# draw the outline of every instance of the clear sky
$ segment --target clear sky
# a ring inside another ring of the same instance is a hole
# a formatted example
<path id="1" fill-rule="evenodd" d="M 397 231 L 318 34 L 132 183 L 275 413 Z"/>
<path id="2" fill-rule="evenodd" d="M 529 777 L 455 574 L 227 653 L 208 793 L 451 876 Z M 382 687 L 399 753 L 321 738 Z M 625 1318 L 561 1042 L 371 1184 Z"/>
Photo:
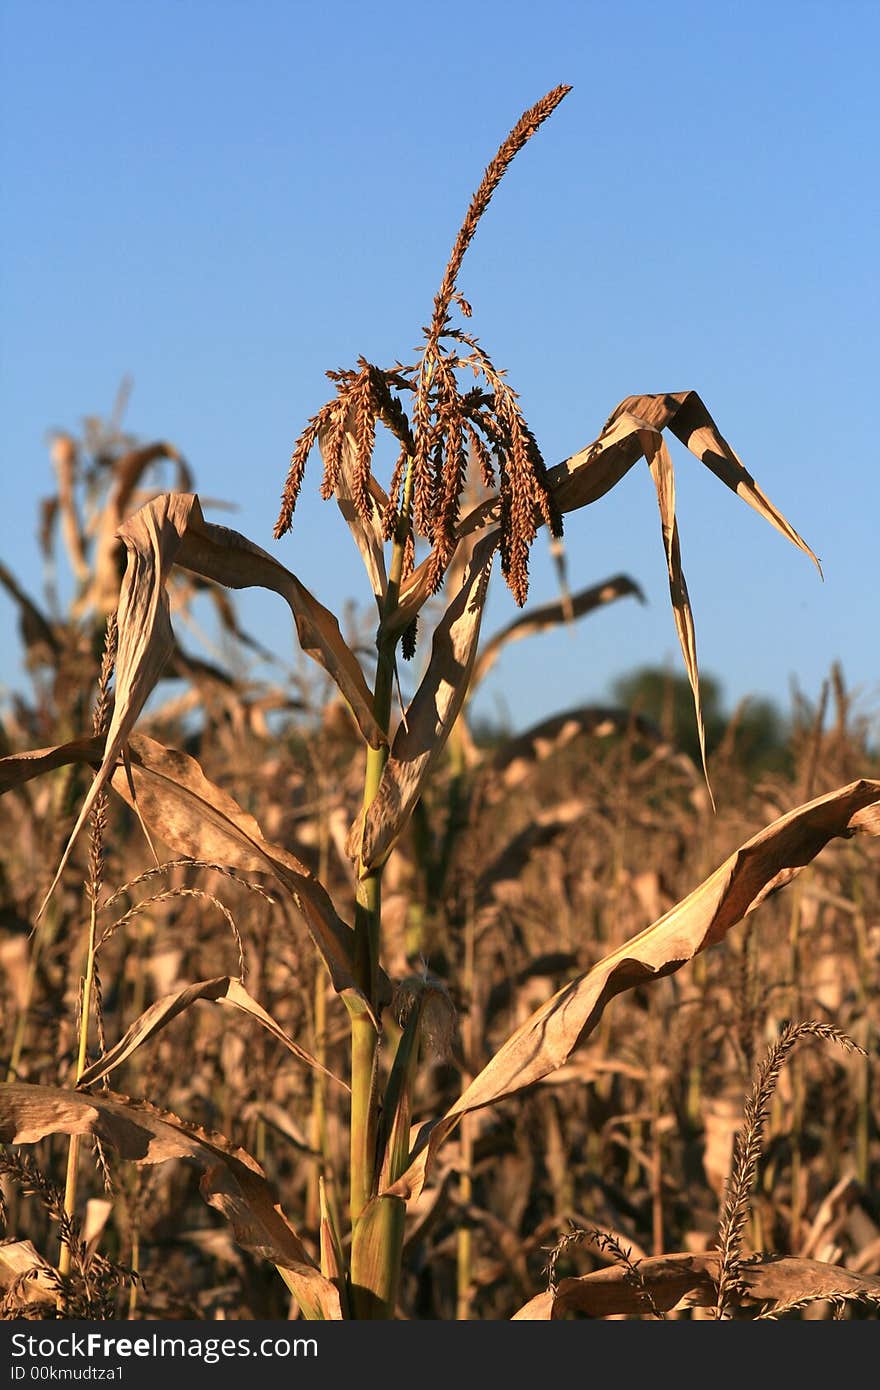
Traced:
<path id="1" fill-rule="evenodd" d="M 2 155 L 2 558 L 37 595 L 36 505 L 52 486 L 45 433 L 109 411 L 124 373 L 135 383 L 124 424 L 139 436 L 172 440 L 192 464 L 200 492 L 239 504 L 231 523 L 282 559 L 330 607 L 366 595 L 361 568 L 333 503 L 319 502 L 320 459 L 314 457 L 294 533 L 277 544 L 271 534 L 293 438 L 328 393 L 325 368 L 411 358 L 460 220 L 486 163 L 523 109 L 561 81 L 574 89 L 508 172 L 466 258 L 459 285 L 474 307 L 474 329 L 508 374 L 550 464 L 592 441 L 613 406 L 628 393 L 696 388 L 760 484 L 823 560 L 824 586 L 809 563 L 674 442 L 683 556 L 696 618 L 700 664 L 720 677 L 729 702 L 752 691 L 786 702 L 792 677 L 812 696 L 835 658 L 869 705 L 880 698 L 877 571 L 880 488 L 875 421 L 878 354 L 878 128 L 876 84 L 880 7 L 875 0 L 744 0 L 740 4 L 634 0 L 491 0 L 444 6 L 265 0 L 0 0 Z M 625 570 L 646 589 L 648 607 L 626 600 L 566 631 L 510 647 L 485 683 L 483 710 L 507 709 L 514 726 L 604 695 L 614 675 L 642 663 L 679 662 L 653 487 L 643 463 L 608 498 L 568 519 L 567 546 L 573 588 Z M 279 599 L 250 596 L 243 611 L 262 639 L 290 654 L 293 633 Z M 17 681 L 16 610 L 0 593 L 0 682 Z M 533 600 L 554 597 L 553 572 L 540 540 L 533 561 Z M 485 632 L 514 616 L 513 604 L 497 579 Z"/>

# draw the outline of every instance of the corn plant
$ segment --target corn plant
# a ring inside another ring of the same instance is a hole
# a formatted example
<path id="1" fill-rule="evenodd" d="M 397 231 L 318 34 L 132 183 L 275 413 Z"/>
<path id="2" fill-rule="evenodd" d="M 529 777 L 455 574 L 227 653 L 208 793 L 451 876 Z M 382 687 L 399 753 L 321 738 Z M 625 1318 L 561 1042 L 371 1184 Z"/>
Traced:
<path id="1" fill-rule="evenodd" d="M 708 786 L 694 625 L 682 565 L 669 434 L 675 437 L 733 492 L 819 566 L 811 549 L 758 486 L 694 390 L 628 397 L 615 408 L 596 439 L 554 467 L 547 467 L 512 386 L 470 327 L 472 311 L 458 287 L 462 262 L 494 192 L 515 157 L 567 95 L 561 85 L 523 114 L 488 165 L 458 233 L 415 361 L 382 368 L 362 357 L 351 369 L 328 373 L 334 389 L 295 442 L 275 535 L 291 532 L 308 458 L 317 446 L 323 459 L 322 496 L 335 499 L 364 563 L 379 622 L 368 667 L 344 639 L 338 620 L 280 560 L 232 529 L 206 521 L 198 494 L 164 491 L 115 523 L 114 535 L 126 550 L 126 567 L 113 614 L 115 676 L 111 709 L 107 655 L 93 732 L 0 761 L 0 790 L 79 761 L 96 769 L 38 916 L 38 935 L 80 832 L 91 823 L 90 918 L 77 1067 L 72 1088 L 9 1081 L 0 1092 L 0 1140 L 27 1145 L 57 1132 L 72 1138 L 65 1209 L 68 1227 L 75 1217 L 77 1146 L 82 1136 L 143 1165 L 181 1157 L 202 1168 L 201 1195 L 229 1219 L 236 1242 L 274 1263 L 304 1316 L 311 1318 L 392 1318 L 398 1306 L 408 1208 L 417 1202 L 444 1142 L 469 1116 L 554 1074 L 596 1029 L 613 996 L 679 970 L 783 887 L 835 837 L 880 833 L 880 782 L 863 777 L 799 805 L 754 834 L 678 905 L 566 984 L 518 1027 L 445 1112 L 414 1126 L 414 1100 L 420 1072 L 431 1057 L 456 1053 L 456 1017 L 450 990 L 425 968 L 393 981 L 386 969 L 382 884 L 404 830 L 428 805 L 431 780 L 449 751 L 461 759 L 467 698 L 505 642 L 637 590 L 621 575 L 516 622 L 479 652 L 482 617 L 495 560 L 518 605 L 528 597 L 530 549 L 545 527 L 558 546 L 566 514 L 594 504 L 644 459 L 656 492 L 674 619 L 690 684 Z M 176 649 L 167 590 L 181 572 L 215 588 L 272 590 L 288 604 L 301 649 L 333 682 L 355 725 L 364 765 L 361 807 L 346 840 L 356 886 L 352 905 L 340 904 L 297 854 L 271 838 L 229 789 L 209 779 L 197 758 L 140 733 L 138 718 Z M 96 956 L 115 928 L 98 929 L 97 917 L 119 894 L 101 900 L 103 813 L 111 792 L 134 810 L 149 845 L 170 846 L 173 866 L 206 865 L 259 889 L 262 880 L 304 919 L 324 973 L 346 1009 L 351 1065 L 343 1078 L 300 1045 L 245 986 L 242 947 L 238 972 L 195 981 L 147 1007 L 112 1046 L 99 1034 L 99 1056 L 88 1061 L 90 1015 L 101 1016 Z M 255 1158 L 223 1136 L 108 1090 L 110 1074 L 197 1002 L 237 1009 L 321 1078 L 319 1121 L 330 1096 L 347 1108 L 348 1190 L 344 1202 L 318 1176 L 319 1248 L 309 1251 Z M 394 714 L 400 663 L 419 654 L 424 664 L 413 697 Z M 772 1297 L 788 1305 L 804 1296 L 803 1271 L 795 1261 Z M 651 1297 L 671 1307 L 660 1287 L 679 1278 L 682 1256 L 651 1272 Z M 391 475 L 380 479 L 379 425 L 394 442 Z M 727 1308 L 730 1259 L 716 1277 L 718 1309 Z M 468 503 L 468 479 L 477 475 L 483 497 Z M 852 1294 L 877 1292 L 869 1276 Z M 553 1316 L 553 1297 L 537 1315 Z"/>

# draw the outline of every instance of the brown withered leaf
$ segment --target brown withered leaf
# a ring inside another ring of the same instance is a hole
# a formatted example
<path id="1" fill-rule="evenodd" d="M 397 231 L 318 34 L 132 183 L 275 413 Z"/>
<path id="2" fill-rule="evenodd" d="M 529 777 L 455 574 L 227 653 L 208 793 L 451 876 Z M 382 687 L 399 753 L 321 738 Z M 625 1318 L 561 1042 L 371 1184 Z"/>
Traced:
<path id="1" fill-rule="evenodd" d="M 335 618 L 279 563 L 234 530 L 206 523 L 196 494 L 162 494 L 127 519 L 118 530 L 129 556 L 117 606 L 118 636 L 115 675 L 115 701 L 101 765 L 88 792 L 40 912 L 57 885 L 74 842 L 117 761 L 143 707 L 174 648 L 166 586 L 173 563 L 232 588 L 262 586 L 282 595 L 291 609 L 303 649 L 331 673 L 354 712 L 365 738 L 377 747 L 385 740 L 372 714 L 372 702 L 360 666 L 342 638 Z"/>
<path id="2" fill-rule="evenodd" d="M 331 1205 L 327 1200 L 326 1180 L 319 1176 L 320 1232 L 321 1268 L 326 1278 L 333 1280 L 344 1280 L 345 1261 Z"/>
<path id="3" fill-rule="evenodd" d="M 97 1249 L 101 1238 L 114 1207 L 114 1202 L 105 1198 L 93 1198 L 86 1200 L 85 1215 L 82 1223 L 81 1238 L 86 1247 L 87 1253 L 90 1258 Z"/>
<path id="4" fill-rule="evenodd" d="M 199 1188 L 206 1203 L 220 1211 L 231 1224 L 238 1244 L 275 1264 L 298 1299 L 305 1315 L 312 1318 L 340 1319 L 339 1293 L 314 1265 L 297 1234 L 280 1209 L 275 1192 L 257 1162 L 245 1151 L 232 1145 L 222 1136 L 189 1126 L 174 1115 L 111 1093 L 96 1095 L 22 1083 L 0 1084 L 0 1143 L 32 1144 L 51 1134 L 93 1135 L 114 1149 L 121 1158 L 151 1165 L 176 1158 L 193 1162 L 204 1171 Z"/>
<path id="5" fill-rule="evenodd" d="M 782 1305 L 823 1298 L 865 1300 L 876 1303 L 880 1298 L 880 1278 L 862 1275 L 832 1264 L 812 1260 L 760 1254 L 747 1260 L 741 1267 L 742 1291 L 739 1299 L 747 1315 Z M 573 1311 L 595 1318 L 651 1314 L 644 1292 L 626 1268 L 616 1264 L 586 1275 L 561 1280 L 555 1292 L 549 1290 L 532 1299 L 513 1316 L 513 1320 L 551 1320 Z M 667 1312 L 679 1305 L 705 1307 L 715 1306 L 721 1254 L 711 1252 L 703 1254 L 680 1253 L 647 1258 L 638 1263 L 638 1273 L 659 1312 Z"/>
<path id="6" fill-rule="evenodd" d="M 347 1086 L 321 1063 L 291 1038 L 235 977 L 223 976 L 191 984 L 160 999 L 145 1011 L 128 1029 L 122 1039 L 82 1073 L 77 1088 L 87 1087 L 107 1075 L 199 999 L 231 1006 L 255 1019 L 293 1054 L 308 1065 L 323 1073 L 347 1090 Z"/>
<path id="7" fill-rule="evenodd" d="M 305 653 L 322 666 L 333 679 L 350 706 L 366 741 L 375 748 L 387 742 L 373 715 L 372 699 L 359 663 L 343 639 L 336 619 L 295 576 L 270 555 L 237 531 L 204 521 L 197 495 L 188 495 L 181 499 L 189 504 L 175 561 L 184 568 L 233 589 L 260 587 L 276 592 L 287 602 L 293 616 L 300 645 Z"/>
<path id="8" fill-rule="evenodd" d="M 128 451 L 113 460 L 112 484 L 98 516 L 91 580 L 83 589 L 73 606 L 74 617 L 90 610 L 106 615 L 116 608 L 120 591 L 118 557 L 121 545 L 119 530 L 127 514 L 137 503 L 137 493 L 144 475 L 153 464 L 163 460 L 172 461 L 176 466 L 175 492 L 188 492 L 192 485 L 190 470 L 177 449 L 167 441 L 157 441 Z"/>
<path id="9" fill-rule="evenodd" d="M 610 1000 L 627 989 L 673 973 L 707 947 L 719 942 L 735 924 L 757 907 L 770 893 L 786 884 L 836 836 L 848 836 L 858 830 L 880 836 L 880 781 L 859 780 L 799 807 L 764 828 L 731 855 L 710 877 L 665 915 L 562 988 L 517 1029 L 442 1118 L 422 1128 L 409 1169 L 388 1191 L 407 1198 L 418 1194 L 436 1152 L 464 1114 L 493 1103 L 545 1077 L 566 1061 L 576 1045 L 592 1033 Z"/>
<path id="10" fill-rule="evenodd" d="M 720 433 L 706 406 L 695 390 L 634 396 L 627 398 L 619 404 L 608 423 L 613 424 L 621 414 L 632 414 L 659 430 L 667 428 L 726 485 L 793 544 L 814 561 L 821 575 L 821 567 L 816 555 L 767 497 L 729 444 Z"/>
<path id="11" fill-rule="evenodd" d="M 354 980 L 354 932 L 337 914 L 325 889 L 294 854 L 265 839 L 255 818 L 243 810 L 230 794 L 206 778 L 196 760 L 177 750 L 170 749 L 139 733 L 129 741 L 130 774 L 141 817 L 162 841 L 185 856 L 228 865 L 246 872 L 269 872 L 293 897 L 305 919 L 311 935 L 329 971 L 334 988 L 342 994 L 351 993 L 363 998 Z M 112 786 L 125 801 L 133 803 L 127 772 L 119 767 L 112 775 Z"/>
<path id="12" fill-rule="evenodd" d="M 137 513 L 122 527 L 128 550 L 128 562 L 119 595 L 117 649 L 115 667 L 115 699 L 100 766 L 82 806 L 49 889 L 37 916 L 41 915 L 60 878 L 75 841 L 122 752 L 127 739 L 174 646 L 165 584 L 179 544 L 179 528 L 185 524 L 186 511 L 181 512 L 181 497 L 168 494 Z"/>
<path id="13" fill-rule="evenodd" d="M 434 633 L 430 660 L 425 674 L 396 733 L 377 792 L 365 815 L 353 829 L 351 844 L 366 869 L 377 862 L 389 850 L 408 819 L 430 769 L 441 754 L 466 696 L 475 659 L 488 583 L 498 539 L 494 534 L 482 538 L 475 548 L 463 578 Z"/>
<path id="14" fill-rule="evenodd" d="M 644 595 L 639 585 L 625 574 L 611 577 L 600 584 L 591 586 L 555 602 L 529 609 L 498 632 L 483 646 L 476 661 L 470 685 L 471 691 L 483 680 L 497 660 L 502 648 L 509 643 L 550 629 L 585 615 L 619 598 L 631 595 L 644 603 Z"/>
<path id="15" fill-rule="evenodd" d="M 674 619 L 689 682 L 691 687 L 702 765 L 710 798 L 712 797 L 706 760 L 705 733 L 696 649 L 696 639 L 692 611 L 682 566 L 675 503 L 675 477 L 672 461 L 662 437 L 656 449 L 648 451 L 648 464 L 656 488 Z"/>
<path id="16" fill-rule="evenodd" d="M 88 736 L 45 748 L 9 755 L 0 760 L 0 795 L 46 773 L 72 763 L 89 763 L 96 767 L 100 765 L 104 746 L 104 737 Z"/>

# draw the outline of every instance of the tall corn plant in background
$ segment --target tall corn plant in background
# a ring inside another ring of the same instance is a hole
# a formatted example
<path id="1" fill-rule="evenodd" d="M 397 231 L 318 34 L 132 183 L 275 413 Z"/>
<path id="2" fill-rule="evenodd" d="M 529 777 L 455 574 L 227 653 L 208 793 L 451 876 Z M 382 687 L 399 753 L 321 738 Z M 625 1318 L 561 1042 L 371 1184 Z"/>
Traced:
<path id="1" fill-rule="evenodd" d="M 181 1156 L 201 1165 L 203 1197 L 230 1218 L 238 1242 L 274 1261 L 307 1317 L 392 1317 L 396 1309 L 408 1204 L 418 1197 L 439 1148 L 464 1116 L 536 1082 L 562 1065 L 618 992 L 679 969 L 787 882 L 835 836 L 880 832 L 880 782 L 859 780 L 793 810 L 752 837 L 677 907 L 559 991 L 515 1032 L 445 1114 L 413 1130 L 412 1099 L 421 1052 L 449 1045 L 456 1023 L 446 987 L 427 972 L 393 983 L 383 970 L 382 873 L 494 648 L 478 659 L 481 621 L 495 559 L 518 605 L 527 599 L 529 551 L 541 527 L 559 539 L 566 514 L 596 502 L 643 459 L 656 489 L 674 618 L 690 683 L 706 769 L 694 626 L 681 562 L 670 432 L 716 476 L 815 562 L 813 552 L 761 490 L 693 391 L 630 396 L 613 411 L 595 442 L 548 469 L 515 392 L 470 327 L 471 308 L 458 289 L 459 270 L 481 218 L 508 166 L 570 90 L 558 86 L 524 114 L 488 166 L 453 246 L 416 362 L 382 368 L 361 357 L 353 369 L 328 373 L 335 389 L 296 441 L 275 534 L 290 531 L 308 457 L 317 446 L 323 458 L 322 496 L 335 497 L 364 562 L 379 616 L 371 683 L 330 611 L 281 562 L 233 530 L 206 522 L 195 493 L 162 493 L 117 527 L 128 558 L 117 606 L 114 705 L 100 731 L 0 762 L 2 790 L 73 761 L 97 768 L 46 900 L 65 869 L 73 842 L 111 790 L 133 807 L 146 833 L 186 858 L 241 874 L 266 874 L 301 913 L 334 987 L 348 1010 L 351 1044 L 350 1080 L 332 1079 L 350 1094 L 348 1212 L 322 1197 L 318 1259 L 308 1252 L 254 1158 L 223 1139 L 94 1087 L 184 1010 L 200 1000 L 239 1008 L 312 1068 L 322 1066 L 281 1029 L 237 977 L 199 981 L 152 1006 L 88 1066 L 83 1045 L 74 1090 L 9 1082 L 0 1094 L 0 1140 L 28 1144 L 50 1133 L 86 1134 L 143 1163 Z M 347 840 L 357 883 L 352 923 L 298 857 L 271 840 L 230 793 L 210 782 L 195 759 L 137 733 L 137 719 L 175 647 L 166 586 L 180 568 L 216 586 L 270 588 L 288 603 L 302 649 L 330 675 L 352 712 L 366 752 L 362 808 Z M 394 719 L 398 655 L 409 660 L 430 636 L 430 650 L 414 696 Z M 634 587 L 621 579 L 560 605 L 565 617 Z M 378 425 L 393 439 L 396 460 L 384 484 L 376 475 Z M 445 606 L 430 634 L 424 632 L 427 601 L 446 585 Z M 467 503 L 468 471 L 478 471 L 484 499 Z M 785 1297 L 797 1297 L 796 1272 Z"/>

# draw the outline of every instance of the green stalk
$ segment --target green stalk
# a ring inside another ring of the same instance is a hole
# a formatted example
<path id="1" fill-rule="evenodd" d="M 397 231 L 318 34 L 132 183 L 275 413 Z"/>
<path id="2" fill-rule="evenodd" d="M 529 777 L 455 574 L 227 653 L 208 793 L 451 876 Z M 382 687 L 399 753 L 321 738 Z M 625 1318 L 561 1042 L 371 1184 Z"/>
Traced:
<path id="1" fill-rule="evenodd" d="M 376 1088 L 378 1035 L 369 1011 L 355 1003 L 351 1005 L 351 1083 L 350 1210 L 353 1232 L 353 1248 L 358 1248 L 357 1223 L 366 1212 L 376 1190 L 376 1145 L 378 1112 Z M 400 1242 L 397 1238 L 398 1215 L 385 1203 L 371 1209 L 369 1243 L 375 1254 L 352 1281 L 368 1280 L 359 1296 L 354 1294 L 355 1316 L 363 1316 L 366 1305 L 385 1316 L 392 1316 L 399 1274 Z M 381 888 L 384 863 L 365 871 L 362 866 L 356 896 L 354 953 L 358 986 L 376 1012 L 381 929 Z M 398 605 L 409 519 L 412 479 L 411 459 L 407 468 L 400 517 L 393 544 L 386 595 L 382 610 L 383 625 L 392 617 Z M 381 730 L 387 735 L 390 723 L 396 637 L 380 637 L 372 711 Z M 388 757 L 387 742 L 377 749 L 367 748 L 363 803 L 365 814 L 376 795 Z"/>

